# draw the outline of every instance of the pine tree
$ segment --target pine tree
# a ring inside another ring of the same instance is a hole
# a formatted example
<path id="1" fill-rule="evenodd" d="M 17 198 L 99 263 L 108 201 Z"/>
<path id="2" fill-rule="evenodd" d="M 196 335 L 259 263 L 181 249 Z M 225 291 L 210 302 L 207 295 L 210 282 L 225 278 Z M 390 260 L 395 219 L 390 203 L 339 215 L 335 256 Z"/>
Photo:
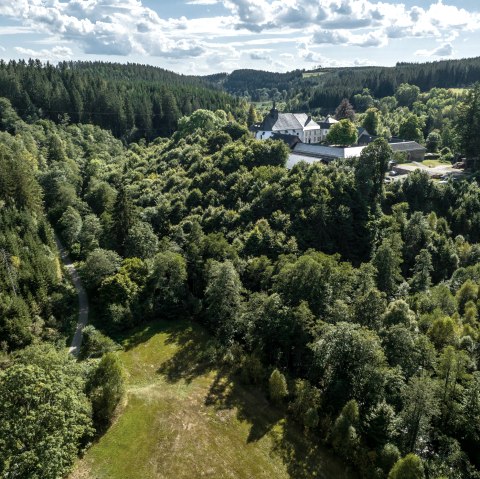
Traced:
<path id="1" fill-rule="evenodd" d="M 429 378 L 427 374 L 413 377 L 409 382 L 403 393 L 403 400 L 404 406 L 400 416 L 402 425 L 405 430 L 403 435 L 404 449 L 407 452 L 414 452 L 418 447 L 420 443 L 425 444 L 429 435 L 432 417 L 438 414 L 438 402 L 436 398 L 437 386 L 435 382 Z"/>
<path id="2" fill-rule="evenodd" d="M 206 320 L 211 329 L 216 333 L 218 337 L 224 341 L 228 341 L 232 337 L 235 330 L 235 325 L 241 304 L 241 293 L 242 285 L 238 274 L 232 262 L 228 260 L 222 263 L 213 262 L 210 268 L 209 279 L 205 292 L 206 312 Z"/>
<path id="3" fill-rule="evenodd" d="M 114 412 L 124 392 L 124 384 L 122 371 L 119 359 L 114 353 L 108 353 L 103 356 L 87 386 L 87 392 L 92 402 L 94 423 L 98 429 L 103 430 L 110 422 Z"/>
<path id="4" fill-rule="evenodd" d="M 178 121 L 181 116 L 180 110 L 179 110 L 176 99 L 170 90 L 164 90 L 162 98 L 162 111 L 163 115 L 162 119 L 164 124 L 165 132 L 168 134 L 172 134 L 177 128 Z"/>
<path id="5" fill-rule="evenodd" d="M 385 292 L 388 296 L 393 297 L 397 291 L 398 285 L 402 279 L 400 266 L 402 262 L 402 258 L 398 249 L 393 247 L 393 243 L 389 238 L 385 238 L 375 253 L 372 262 L 377 270 L 377 284 L 379 289 Z"/>
<path id="6" fill-rule="evenodd" d="M 250 126 L 256 123 L 257 119 L 257 117 L 254 105 L 252 104 L 251 104 L 248 112 L 247 121 L 247 125 Z"/>
<path id="7" fill-rule="evenodd" d="M 415 258 L 415 264 L 413 270 L 414 274 L 410 282 L 413 292 L 419 292 L 428 290 L 431 284 L 431 273 L 433 270 L 432 259 L 431 255 L 428 250 L 422 249 L 419 254 Z"/>
<path id="8" fill-rule="evenodd" d="M 359 423 L 359 410 L 357 402 L 355 400 L 351 400 L 346 403 L 334 424 L 332 430 L 332 444 L 335 451 L 347 460 L 353 460 L 360 443 L 360 437 L 357 431 Z"/>
<path id="9" fill-rule="evenodd" d="M 115 242 L 119 252 L 123 255 L 126 240 L 130 229 L 134 223 L 134 209 L 125 186 L 121 185 L 119 189 L 114 207 L 114 229 L 113 233 Z"/>
<path id="10" fill-rule="evenodd" d="M 461 112 L 457 127 L 460 133 L 460 142 L 463 153 L 465 154 L 467 158 L 471 159 L 480 157 L 480 136 L 478 133 L 480 130 L 480 83 L 477 83 L 473 89 L 470 92 Z"/>

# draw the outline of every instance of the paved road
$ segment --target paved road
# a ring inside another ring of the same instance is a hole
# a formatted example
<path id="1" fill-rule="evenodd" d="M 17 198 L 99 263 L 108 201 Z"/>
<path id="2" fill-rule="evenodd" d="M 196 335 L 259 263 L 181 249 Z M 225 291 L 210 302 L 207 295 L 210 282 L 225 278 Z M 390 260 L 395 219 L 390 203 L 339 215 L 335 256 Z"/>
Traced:
<path id="1" fill-rule="evenodd" d="M 66 250 L 60 241 L 57 235 L 55 235 L 55 241 L 59 250 L 62 261 L 71 278 L 78 295 L 79 309 L 78 321 L 77 323 L 76 330 L 69 349 L 69 353 L 76 357 L 78 356 L 82 342 L 83 336 L 83 328 L 88 324 L 89 306 L 88 297 L 79 275 Z"/>

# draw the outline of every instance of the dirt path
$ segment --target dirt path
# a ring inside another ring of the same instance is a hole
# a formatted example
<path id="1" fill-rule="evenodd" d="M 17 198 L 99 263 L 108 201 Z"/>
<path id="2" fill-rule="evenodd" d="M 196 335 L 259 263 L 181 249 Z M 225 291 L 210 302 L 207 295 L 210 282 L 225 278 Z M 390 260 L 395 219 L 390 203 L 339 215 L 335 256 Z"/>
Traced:
<path id="1" fill-rule="evenodd" d="M 79 275 L 65 248 L 60 241 L 57 235 L 55 235 L 55 241 L 60 254 L 61 259 L 67 271 L 71 278 L 78 295 L 79 311 L 78 320 L 75 333 L 69 348 L 69 353 L 76 357 L 78 356 L 82 342 L 83 336 L 83 328 L 88 324 L 89 306 L 88 297 Z"/>

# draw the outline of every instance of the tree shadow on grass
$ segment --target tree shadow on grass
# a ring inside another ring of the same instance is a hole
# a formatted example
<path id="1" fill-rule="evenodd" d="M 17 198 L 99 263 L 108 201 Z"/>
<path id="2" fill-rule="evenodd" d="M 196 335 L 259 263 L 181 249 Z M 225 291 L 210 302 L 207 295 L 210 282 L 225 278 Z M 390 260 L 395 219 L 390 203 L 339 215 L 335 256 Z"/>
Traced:
<path id="1" fill-rule="evenodd" d="M 218 371 L 205 399 L 205 405 L 214 407 L 219 410 L 226 409 L 231 410 L 236 408 L 237 414 L 237 419 L 250 425 L 250 431 L 247 439 L 247 443 L 256 442 L 271 431 L 284 415 L 285 411 L 274 407 L 268 402 L 261 390 L 257 387 L 242 385 L 238 378 L 225 367 Z"/>
<path id="2" fill-rule="evenodd" d="M 111 334 L 112 338 L 117 342 L 122 345 L 125 351 L 129 351 L 139 345 L 148 341 L 157 334 L 162 333 L 166 333 L 169 338 L 178 334 L 187 329 L 188 321 L 182 320 L 177 321 L 173 320 L 156 320 L 127 331 L 114 334 Z"/>
<path id="3" fill-rule="evenodd" d="M 201 376 L 213 370 L 217 367 L 216 352 L 217 346 L 215 340 L 210 337 L 206 332 L 197 325 L 190 323 L 189 327 L 178 328 L 171 331 L 165 342 L 166 345 L 175 344 L 178 348 L 175 354 L 168 360 L 163 363 L 157 371 L 157 373 L 163 375 L 168 382 L 173 383 L 183 380 L 188 383 L 197 377 Z"/>
<path id="4" fill-rule="evenodd" d="M 168 382 L 174 383 L 182 380 L 189 382 L 198 377 L 213 371 L 216 371 L 204 401 L 205 405 L 221 410 L 235 410 L 237 419 L 248 424 L 250 428 L 246 443 L 256 442 L 268 434 L 272 438 L 273 452 L 281 458 L 287 469 L 289 476 L 293 479 L 353 479 L 357 476 L 348 470 L 329 450 L 320 443 L 320 439 L 304 433 L 301 427 L 288 416 L 285 406 L 275 407 L 267 399 L 261 388 L 242 384 L 239 377 L 232 372 L 232 368 L 221 364 L 215 353 L 216 343 L 202 328 L 194 324 L 190 324 L 186 328 L 184 322 L 184 327 L 172 330 L 165 343 L 178 345 L 178 351 L 156 371 L 165 377 Z"/>
<path id="5" fill-rule="evenodd" d="M 320 439 L 312 434 L 306 433 L 302 431 L 298 424 L 294 422 L 291 418 L 288 417 L 284 420 L 282 433 L 274 436 L 274 450 L 282 459 L 291 478 L 300 479 L 318 478 L 319 479 L 356 479 L 357 475 L 351 471 L 349 467 L 345 465 L 326 447 L 321 444 Z"/>
<path id="6" fill-rule="evenodd" d="M 277 407 L 271 404 L 259 387 L 243 385 L 239 380 L 238 376 L 231 374 L 228 368 L 223 368 L 216 374 L 205 399 L 205 405 L 221 409 L 237 410 L 237 420 L 248 422 L 250 428 L 247 443 L 256 442 L 268 434 L 273 441 L 273 452 L 281 458 L 287 469 L 289 476 L 293 479 L 309 479 L 313 478 L 326 479 L 352 479 L 356 477 L 321 443 L 319 438 L 304 432 L 300 426 L 288 415 L 285 405 Z"/>

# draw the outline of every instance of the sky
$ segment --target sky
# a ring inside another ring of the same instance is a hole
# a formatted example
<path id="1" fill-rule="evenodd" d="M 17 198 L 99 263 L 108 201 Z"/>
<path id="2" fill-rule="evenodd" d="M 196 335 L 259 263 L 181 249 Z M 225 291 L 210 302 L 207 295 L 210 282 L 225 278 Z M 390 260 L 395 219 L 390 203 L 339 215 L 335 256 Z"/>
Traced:
<path id="1" fill-rule="evenodd" d="M 397 61 L 420 62 L 451 58 L 462 58 L 480 55 L 480 0 L 405 0 L 401 2 L 369 0 L 0 0 L 0 57 L 4 59 L 37 58 L 55 63 L 64 60 L 98 60 L 123 63 L 130 62 L 155 65 L 184 74 L 206 74 L 232 71 L 241 67 L 273 71 L 288 71 L 296 69 L 312 69 L 319 66 L 394 65 Z"/>

